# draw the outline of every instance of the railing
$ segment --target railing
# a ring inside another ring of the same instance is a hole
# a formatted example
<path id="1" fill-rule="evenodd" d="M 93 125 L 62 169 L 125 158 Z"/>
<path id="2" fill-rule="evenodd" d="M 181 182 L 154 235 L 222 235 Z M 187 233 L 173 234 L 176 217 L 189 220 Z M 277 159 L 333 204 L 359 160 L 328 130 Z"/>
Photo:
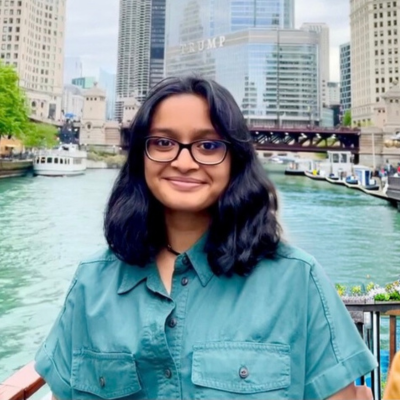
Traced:
<path id="1" fill-rule="evenodd" d="M 397 316 L 400 316 L 400 302 L 386 302 L 370 304 L 359 303 L 355 303 L 345 300 L 345 304 L 353 319 L 360 333 L 370 349 L 380 364 L 381 363 L 380 348 L 380 338 L 381 316 L 388 316 L 390 321 L 389 324 L 389 367 L 392 362 L 397 348 L 397 328 L 396 324 L 397 320 Z M 37 392 L 45 383 L 41 377 L 34 370 L 33 363 L 30 363 L 0 385 L 0 400 L 24 400 L 29 398 Z M 380 368 L 380 367 L 371 372 L 371 388 L 373 392 L 375 400 L 380 400 L 382 397 L 382 384 Z M 365 383 L 365 377 L 361 377 L 361 383 Z"/>
<path id="2" fill-rule="evenodd" d="M 44 380 L 38 375 L 34 369 L 33 364 L 34 363 L 30 363 L 16 373 L 4 382 L 0 384 L 0 400 L 24 400 L 29 398 L 36 393 L 39 389 L 45 385 Z"/>

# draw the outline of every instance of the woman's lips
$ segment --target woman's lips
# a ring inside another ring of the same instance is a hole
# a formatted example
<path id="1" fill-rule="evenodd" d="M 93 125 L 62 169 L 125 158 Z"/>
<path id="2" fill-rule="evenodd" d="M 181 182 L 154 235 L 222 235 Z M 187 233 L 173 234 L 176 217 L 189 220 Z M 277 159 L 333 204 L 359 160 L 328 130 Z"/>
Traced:
<path id="1" fill-rule="evenodd" d="M 170 177 L 172 178 L 165 178 L 171 185 L 179 189 L 187 189 L 187 190 L 199 188 L 206 183 L 203 181 L 191 178 Z"/>

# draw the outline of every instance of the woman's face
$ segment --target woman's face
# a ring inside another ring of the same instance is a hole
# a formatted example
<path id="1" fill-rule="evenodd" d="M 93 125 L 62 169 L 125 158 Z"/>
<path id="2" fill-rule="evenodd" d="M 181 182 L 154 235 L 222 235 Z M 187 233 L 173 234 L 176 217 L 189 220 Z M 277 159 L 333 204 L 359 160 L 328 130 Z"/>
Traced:
<path id="1" fill-rule="evenodd" d="M 225 159 L 217 165 L 202 165 L 193 159 L 187 148 L 181 150 L 178 158 L 170 162 L 157 162 L 145 156 L 145 177 L 147 185 L 157 200 L 167 208 L 173 211 L 199 212 L 207 209 L 217 201 L 229 183 L 231 166 L 231 158 L 228 150 Z M 152 153 L 157 159 L 168 158 L 167 154 L 173 154 L 178 145 L 165 139 L 172 139 L 183 144 L 187 144 L 201 140 L 208 141 L 197 143 L 192 150 L 196 156 L 206 159 L 216 152 L 220 145 L 222 149 L 224 145 L 213 141 L 222 139 L 212 125 L 209 114 L 209 108 L 206 100 L 199 96 L 188 94 L 171 96 L 160 103 L 156 109 L 152 121 L 149 137 L 159 137 L 163 139 L 152 139 Z M 219 149 L 221 155 L 224 151 Z"/>

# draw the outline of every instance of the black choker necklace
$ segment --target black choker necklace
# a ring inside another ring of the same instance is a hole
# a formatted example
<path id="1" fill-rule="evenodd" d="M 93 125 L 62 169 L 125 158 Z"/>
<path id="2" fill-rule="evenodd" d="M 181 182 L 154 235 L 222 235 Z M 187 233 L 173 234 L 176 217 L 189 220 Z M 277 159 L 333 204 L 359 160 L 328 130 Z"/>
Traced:
<path id="1" fill-rule="evenodd" d="M 180 256 L 182 254 L 176 251 L 175 251 L 168 243 L 166 247 L 168 251 L 176 256 Z"/>

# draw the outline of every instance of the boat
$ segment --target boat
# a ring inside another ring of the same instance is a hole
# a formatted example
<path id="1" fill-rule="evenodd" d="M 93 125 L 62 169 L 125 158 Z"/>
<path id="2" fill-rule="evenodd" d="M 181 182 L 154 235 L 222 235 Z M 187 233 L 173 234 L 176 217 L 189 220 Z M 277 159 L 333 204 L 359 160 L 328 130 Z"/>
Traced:
<path id="1" fill-rule="evenodd" d="M 375 179 L 373 179 L 373 172 L 371 168 L 364 166 L 354 166 L 354 172 L 355 176 L 361 187 L 369 191 L 376 191 L 380 190 L 380 186 L 378 185 L 377 184 Z"/>
<path id="2" fill-rule="evenodd" d="M 326 181 L 332 184 L 343 185 L 344 187 L 345 183 L 344 179 L 341 179 L 340 177 L 333 174 L 330 175 L 326 177 Z"/>
<path id="3" fill-rule="evenodd" d="M 50 177 L 71 176 L 80 175 L 85 173 L 86 169 L 87 152 L 80 150 L 78 146 L 73 144 L 64 144 L 55 149 L 40 151 L 38 153 L 34 158 L 33 169 L 33 174 L 36 176 L 46 176 Z"/>
<path id="4" fill-rule="evenodd" d="M 320 171 L 314 170 L 312 171 L 305 171 L 304 174 L 305 175 L 310 178 L 314 180 L 325 181 L 326 179 L 325 175 L 324 174 L 320 174 Z"/>
<path id="5" fill-rule="evenodd" d="M 347 177 L 344 182 L 347 187 L 352 188 L 359 189 L 360 186 L 359 183 L 358 179 L 353 175 L 351 175 Z"/>
<path id="6" fill-rule="evenodd" d="M 305 175 L 305 171 L 309 170 L 311 166 L 312 160 L 306 159 L 298 159 L 289 163 L 288 167 L 285 170 L 285 175 L 298 176 L 303 176 Z"/>

